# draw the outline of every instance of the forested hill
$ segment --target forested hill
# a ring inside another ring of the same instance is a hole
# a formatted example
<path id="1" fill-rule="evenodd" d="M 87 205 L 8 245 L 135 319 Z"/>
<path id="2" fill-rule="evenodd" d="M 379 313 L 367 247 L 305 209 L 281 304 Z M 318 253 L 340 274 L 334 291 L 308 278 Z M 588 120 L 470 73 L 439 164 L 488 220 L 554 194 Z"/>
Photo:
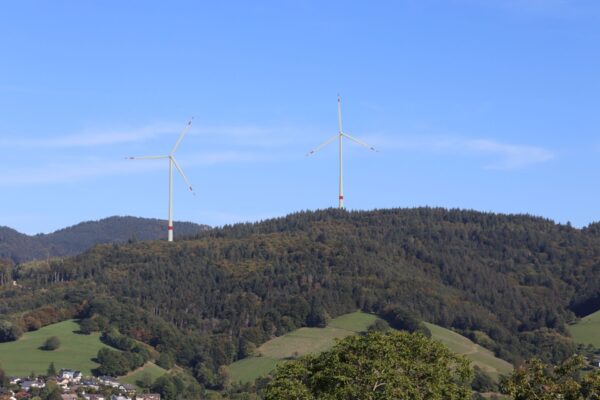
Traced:
<path id="1" fill-rule="evenodd" d="M 131 217 L 119 217 L 115 216 L 95 221 L 82 222 L 76 225 L 47 234 L 40 234 L 31 236 L 20 233 L 13 229 L 0 226 L 0 258 L 10 259 L 15 262 L 20 262 L 51 257 L 79 254 L 96 244 L 107 243 L 122 243 L 132 239 L 139 240 L 155 240 L 161 238 L 166 238 L 166 222 L 161 220 Z M 175 222 L 176 236 L 192 236 L 209 228 L 205 225 L 200 225 L 188 222 Z"/>
<path id="2" fill-rule="evenodd" d="M 120 331 L 175 355 L 179 364 L 189 368 L 202 383 L 213 386 L 218 367 L 248 354 L 257 344 L 302 326 L 321 326 L 331 317 L 360 309 L 390 318 L 411 313 L 427 321 L 457 330 L 512 362 L 534 355 L 557 361 L 575 349 L 564 324 L 575 317 L 576 312 L 589 312 L 598 306 L 600 297 L 600 235 L 593 229 L 577 229 L 540 218 L 456 210 L 422 208 L 351 212 L 336 210 L 303 212 L 254 224 L 241 224 L 203 232 L 195 238 L 169 243 L 160 241 L 98 246 L 79 256 L 10 267 L 5 265 L 4 274 L 11 274 L 20 286 L 0 288 L 0 315 L 12 316 L 12 323 L 23 329 L 34 329 L 47 315 L 89 318 L 119 327 Z M 42 306 L 52 304 L 51 312 Z"/>

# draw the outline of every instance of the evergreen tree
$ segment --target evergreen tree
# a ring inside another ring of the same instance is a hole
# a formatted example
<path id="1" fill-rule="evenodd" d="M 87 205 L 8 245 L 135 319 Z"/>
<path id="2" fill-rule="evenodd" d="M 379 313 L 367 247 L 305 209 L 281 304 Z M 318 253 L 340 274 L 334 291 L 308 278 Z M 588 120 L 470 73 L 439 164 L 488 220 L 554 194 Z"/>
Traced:
<path id="1" fill-rule="evenodd" d="M 54 362 L 52 361 L 49 365 L 47 371 L 47 376 L 49 377 L 53 377 L 57 375 L 57 374 Z"/>
<path id="2" fill-rule="evenodd" d="M 0 388 L 5 387 L 8 383 L 8 379 L 6 375 L 4 370 L 3 370 L 0 365 Z"/>

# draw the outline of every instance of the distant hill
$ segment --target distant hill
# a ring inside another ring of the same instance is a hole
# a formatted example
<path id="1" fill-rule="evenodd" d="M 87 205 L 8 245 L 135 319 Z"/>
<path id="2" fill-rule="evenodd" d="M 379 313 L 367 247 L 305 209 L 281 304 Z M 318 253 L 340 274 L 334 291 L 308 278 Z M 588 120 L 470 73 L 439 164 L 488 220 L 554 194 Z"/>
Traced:
<path id="1" fill-rule="evenodd" d="M 165 220 L 131 217 L 124 217 L 115 216 L 95 221 L 88 221 L 47 234 L 27 235 L 10 228 L 0 226 L 0 258 L 9 259 L 17 263 L 37 259 L 44 259 L 48 257 L 58 257 L 78 254 L 97 244 L 114 243 L 122 243 L 132 240 L 154 240 L 166 238 L 166 224 Z M 210 228 L 206 225 L 201 225 L 189 222 L 175 222 L 175 235 L 180 237 L 185 236 L 194 236 Z"/>

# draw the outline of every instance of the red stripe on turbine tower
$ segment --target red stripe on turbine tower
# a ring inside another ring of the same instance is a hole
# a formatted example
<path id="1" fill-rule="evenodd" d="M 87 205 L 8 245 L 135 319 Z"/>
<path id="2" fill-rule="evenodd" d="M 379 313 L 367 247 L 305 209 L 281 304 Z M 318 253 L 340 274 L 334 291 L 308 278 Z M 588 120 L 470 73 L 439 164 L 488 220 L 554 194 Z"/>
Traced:
<path id="1" fill-rule="evenodd" d="M 168 229 L 168 230 L 172 231 L 173 230 L 173 226 L 169 226 Z"/>

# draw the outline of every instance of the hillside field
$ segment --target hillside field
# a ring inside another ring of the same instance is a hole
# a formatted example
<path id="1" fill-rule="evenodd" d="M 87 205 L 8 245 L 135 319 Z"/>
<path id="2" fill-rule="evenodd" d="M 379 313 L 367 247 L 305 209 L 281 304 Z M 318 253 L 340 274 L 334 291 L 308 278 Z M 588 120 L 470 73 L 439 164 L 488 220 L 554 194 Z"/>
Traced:
<path id="1" fill-rule="evenodd" d="M 126 383 L 138 386 L 138 382 L 142 381 L 144 375 L 148 374 L 152 382 L 157 378 L 168 372 L 166 370 L 151 362 L 147 362 L 143 367 L 137 369 L 122 377 L 118 378 L 118 381 L 122 383 Z"/>
<path id="2" fill-rule="evenodd" d="M 335 340 L 366 331 L 369 326 L 377 320 L 376 316 L 360 312 L 346 314 L 331 320 L 326 328 L 301 328 L 266 342 L 256 350 L 261 357 L 249 357 L 235 362 L 229 366 L 230 377 L 233 382 L 253 382 L 256 378 L 266 375 L 274 369 L 276 365 L 292 357 L 321 352 L 330 348 L 335 344 Z"/>
<path id="3" fill-rule="evenodd" d="M 99 349 L 103 347 L 108 347 L 101 342 L 98 334 L 85 335 L 74 333 L 79 330 L 79 326 L 73 319 L 46 326 L 36 331 L 25 333 L 19 340 L 12 342 L 0 343 L 0 363 L 8 375 L 21 376 L 28 376 L 32 371 L 38 374 L 46 374 L 49 364 L 53 361 L 57 371 L 62 368 L 79 370 L 85 375 L 91 375 L 91 370 L 99 365 L 91 360 L 96 357 Z M 46 339 L 55 335 L 60 339 L 61 345 L 56 351 L 46 351 L 40 349 Z"/>
<path id="4" fill-rule="evenodd" d="M 257 349 L 259 357 L 249 357 L 232 363 L 229 367 L 231 381 L 244 383 L 253 381 L 260 376 L 264 376 L 273 370 L 278 364 L 295 357 L 313 353 L 318 353 L 329 349 L 334 345 L 336 340 L 365 331 L 378 319 L 375 315 L 359 312 L 355 312 L 335 318 L 324 328 L 301 328 L 266 342 Z M 426 323 L 432 334 L 432 338 L 441 342 L 454 352 L 464 355 L 491 376 L 497 380 L 501 374 L 509 373 L 512 369 L 512 365 L 506 361 L 496 358 L 492 352 L 476 344 L 467 338 L 452 331 L 433 324 Z"/>
<path id="5" fill-rule="evenodd" d="M 432 334 L 432 338 L 442 343 L 452 351 L 465 356 L 472 362 L 472 365 L 479 367 L 495 379 L 497 379 L 502 375 L 512 372 L 513 367 L 510 363 L 498 358 L 489 350 L 473 342 L 469 339 L 451 330 L 429 323 L 424 323 Z"/>
<path id="6" fill-rule="evenodd" d="M 581 319 L 576 323 L 568 327 L 571 334 L 575 342 L 585 344 L 590 344 L 600 349 L 600 310 Z"/>

